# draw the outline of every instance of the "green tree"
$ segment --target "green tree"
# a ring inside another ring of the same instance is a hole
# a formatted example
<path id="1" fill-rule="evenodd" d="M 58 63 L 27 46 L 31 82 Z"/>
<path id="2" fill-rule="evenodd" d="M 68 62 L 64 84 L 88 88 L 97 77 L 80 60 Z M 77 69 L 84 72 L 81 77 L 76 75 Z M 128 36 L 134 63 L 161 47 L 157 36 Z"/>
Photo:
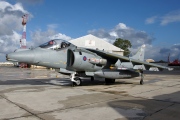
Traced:
<path id="1" fill-rule="evenodd" d="M 131 46 L 132 46 L 130 41 L 125 39 L 119 38 L 117 38 L 113 44 L 114 45 L 117 47 L 118 47 L 124 50 L 124 56 L 129 56 L 130 52 L 129 48 L 131 48 Z"/>

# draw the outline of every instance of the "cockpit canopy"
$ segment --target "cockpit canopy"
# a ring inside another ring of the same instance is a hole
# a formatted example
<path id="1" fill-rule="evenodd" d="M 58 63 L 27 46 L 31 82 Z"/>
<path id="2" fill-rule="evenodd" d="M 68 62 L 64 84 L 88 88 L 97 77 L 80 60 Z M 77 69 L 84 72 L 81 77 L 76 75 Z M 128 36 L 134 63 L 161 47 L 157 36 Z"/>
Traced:
<path id="1" fill-rule="evenodd" d="M 51 40 L 39 46 L 39 47 L 47 49 L 59 50 L 60 49 L 65 48 L 69 46 L 70 46 L 71 43 L 68 42 L 64 40 L 60 39 L 53 39 L 55 40 Z"/>

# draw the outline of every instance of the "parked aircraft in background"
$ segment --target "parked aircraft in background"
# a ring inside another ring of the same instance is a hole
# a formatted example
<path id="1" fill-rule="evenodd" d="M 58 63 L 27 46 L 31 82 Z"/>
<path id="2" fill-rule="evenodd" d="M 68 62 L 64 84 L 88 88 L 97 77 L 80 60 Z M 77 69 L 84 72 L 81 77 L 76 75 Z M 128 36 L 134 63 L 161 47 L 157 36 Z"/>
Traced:
<path id="1" fill-rule="evenodd" d="M 61 74 L 62 72 L 71 74 L 70 78 L 73 84 L 73 86 L 76 85 L 81 85 L 82 83 L 80 76 L 81 77 L 91 77 L 92 81 L 95 77 L 100 77 L 105 78 L 105 82 L 108 83 L 114 83 L 115 79 L 126 78 L 131 78 L 141 76 L 140 83 L 141 84 L 143 84 L 143 68 L 139 66 L 138 70 L 133 67 L 136 65 L 144 66 L 147 71 L 151 67 L 156 67 L 160 69 L 160 70 L 165 69 L 170 69 L 167 67 L 163 66 L 146 62 L 143 61 L 144 57 L 144 50 L 145 46 L 143 45 L 137 53 L 137 54 L 132 57 L 126 57 L 119 55 L 99 50 L 92 49 L 88 48 L 81 48 L 74 45 L 64 40 L 58 39 L 53 39 L 55 40 L 51 40 L 48 42 L 43 44 L 36 48 L 27 50 L 20 51 L 12 53 L 6 55 L 6 59 L 10 61 L 22 62 L 35 65 L 43 66 L 51 68 L 60 69 Z M 117 61 L 119 61 L 119 64 L 117 64 Z"/>

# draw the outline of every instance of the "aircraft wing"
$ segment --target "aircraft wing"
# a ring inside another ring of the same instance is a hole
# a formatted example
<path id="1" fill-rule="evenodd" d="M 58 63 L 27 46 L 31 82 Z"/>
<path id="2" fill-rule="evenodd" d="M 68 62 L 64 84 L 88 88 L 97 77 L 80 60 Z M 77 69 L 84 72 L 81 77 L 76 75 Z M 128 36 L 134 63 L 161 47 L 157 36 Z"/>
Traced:
<path id="1" fill-rule="evenodd" d="M 156 67 L 160 70 L 166 69 L 171 70 L 173 69 L 165 66 L 164 66 L 156 64 L 146 62 L 138 60 L 123 56 L 116 54 L 103 51 L 91 49 L 87 49 L 86 47 L 86 49 L 99 55 L 107 59 L 108 61 L 108 59 L 113 60 L 111 59 L 118 60 L 118 59 L 122 62 L 131 62 L 134 66 L 137 65 L 144 65 L 147 71 L 148 70 L 149 70 L 150 67 Z"/>

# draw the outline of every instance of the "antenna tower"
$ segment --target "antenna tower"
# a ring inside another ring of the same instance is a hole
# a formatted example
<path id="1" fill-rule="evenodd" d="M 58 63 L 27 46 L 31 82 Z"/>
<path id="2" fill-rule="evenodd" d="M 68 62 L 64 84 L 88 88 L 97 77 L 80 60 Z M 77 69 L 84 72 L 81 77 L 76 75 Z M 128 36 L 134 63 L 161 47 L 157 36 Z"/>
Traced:
<path id="1" fill-rule="evenodd" d="M 22 21 L 23 29 L 22 38 L 20 40 L 20 48 L 26 48 L 26 26 L 28 18 L 28 14 L 26 14 L 22 16 Z"/>

